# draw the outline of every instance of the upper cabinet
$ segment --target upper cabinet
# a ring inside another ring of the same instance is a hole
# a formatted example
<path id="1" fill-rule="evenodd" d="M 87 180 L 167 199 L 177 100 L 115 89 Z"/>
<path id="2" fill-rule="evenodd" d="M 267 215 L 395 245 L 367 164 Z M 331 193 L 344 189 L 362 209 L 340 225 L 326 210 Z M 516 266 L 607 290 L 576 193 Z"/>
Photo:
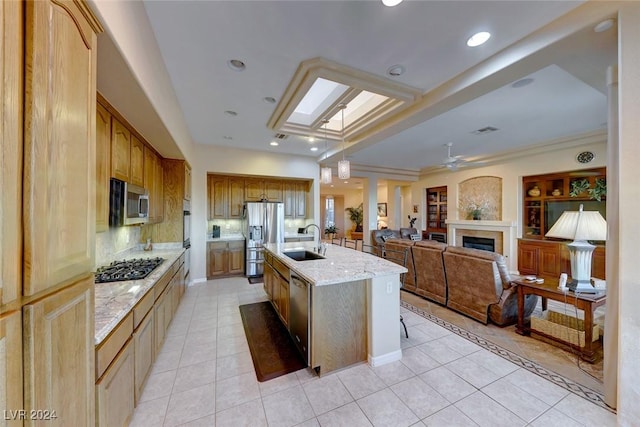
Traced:
<path id="1" fill-rule="evenodd" d="M 111 121 L 112 117 L 105 107 L 98 103 L 96 117 L 96 232 L 102 232 L 107 230 L 109 225 L 109 199 L 111 168 Z"/>
<path id="2" fill-rule="evenodd" d="M 0 31 L 0 186 L 0 257 L 0 306 L 16 300 L 22 293 L 22 236 L 21 232 L 22 222 L 22 188 L 23 108 L 23 16 L 24 2 L 4 1 L 0 3 L 0 22 L 3 27 Z M 0 341 L 3 332 L 0 327 Z M 0 405 L 4 402 L 0 397 Z"/>
<path id="3" fill-rule="evenodd" d="M 184 195 L 185 200 L 191 200 L 191 168 L 189 164 L 185 162 L 184 175 L 185 192 Z"/>
<path id="4" fill-rule="evenodd" d="M 285 218 L 306 218 L 307 214 L 308 182 L 304 181 L 285 181 L 283 186 L 284 200 L 284 214 Z"/>
<path id="5" fill-rule="evenodd" d="M 111 136 L 111 176 L 126 182 L 130 181 L 131 158 L 130 154 L 131 148 L 131 133 L 120 121 L 113 117 L 112 133 Z"/>
<path id="6" fill-rule="evenodd" d="M 24 107 L 24 177 L 23 181 L 24 225 L 24 250 L 23 295 L 31 295 L 90 272 L 94 263 L 96 216 L 95 211 L 96 61 L 96 34 L 97 22 L 88 20 L 91 14 L 83 3 L 73 1 L 35 1 L 26 3 Z"/>
<path id="7" fill-rule="evenodd" d="M 131 138 L 130 161 L 131 166 L 130 173 L 130 183 L 137 185 L 144 188 L 144 146 L 142 142 L 136 137 L 132 133 Z"/>
<path id="8" fill-rule="evenodd" d="M 190 167 L 186 161 L 173 159 L 161 159 L 163 174 L 162 181 L 156 183 L 162 191 L 162 195 L 158 194 L 155 197 L 162 197 L 163 212 L 157 212 L 156 215 L 163 215 L 156 229 L 155 240 L 163 242 L 182 242 L 184 238 L 183 233 L 183 210 L 186 193 L 190 186 L 187 182 L 186 178 L 189 174 L 186 173 L 186 169 Z"/>
<path id="9" fill-rule="evenodd" d="M 264 180 L 259 178 L 245 178 L 245 201 L 260 201 L 266 197 L 264 189 Z"/>
<path id="10" fill-rule="evenodd" d="M 208 197 L 209 201 L 208 220 L 217 219 L 238 218 L 242 218 L 242 210 L 245 199 L 245 180 L 241 177 L 208 175 Z"/>

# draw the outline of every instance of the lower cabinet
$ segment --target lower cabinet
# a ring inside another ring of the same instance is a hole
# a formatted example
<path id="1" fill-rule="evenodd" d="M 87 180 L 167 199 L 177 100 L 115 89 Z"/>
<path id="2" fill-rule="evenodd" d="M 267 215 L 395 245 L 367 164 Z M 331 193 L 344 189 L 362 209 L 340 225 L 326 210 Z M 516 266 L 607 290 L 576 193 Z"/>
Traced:
<path id="1" fill-rule="evenodd" d="M 570 257 L 569 251 L 565 242 L 537 240 L 518 239 L 518 270 L 521 275 L 533 275 L 544 278 L 554 279 L 558 279 L 561 273 L 566 273 L 571 274 Z M 605 279 L 605 248 L 602 246 L 597 246 L 593 254 L 592 261 L 592 277 Z"/>
<path id="2" fill-rule="evenodd" d="M 282 274 L 289 275 L 288 269 L 282 263 L 268 256 L 265 258 L 264 271 L 264 278 L 265 286 L 268 288 L 267 293 L 274 307 L 285 325 L 288 326 L 289 316 L 289 279 L 284 277 Z M 271 263 L 276 263 L 279 265 L 275 266 Z"/>
<path id="3" fill-rule="evenodd" d="M 166 328 L 169 322 L 166 316 L 171 313 L 171 298 L 167 291 L 170 287 L 168 286 L 156 301 L 154 306 L 155 326 L 154 342 L 155 346 L 155 353 L 157 354 L 160 350 L 164 341 Z M 166 298 L 168 294 L 170 298 Z"/>
<path id="4" fill-rule="evenodd" d="M 96 384 L 96 401 L 97 405 L 96 418 L 97 426 L 112 427 L 127 426 L 133 414 L 134 408 L 134 378 L 135 364 L 134 345 L 132 345 L 132 340 L 129 340 L 122 349 L 118 355 L 105 372 L 101 379 Z"/>
<path id="5" fill-rule="evenodd" d="M 146 316 L 134 332 L 133 336 L 134 348 L 134 359 L 135 363 L 134 370 L 134 374 L 135 386 L 134 391 L 135 403 L 137 404 L 142 394 L 142 390 L 155 358 L 155 344 L 154 342 L 155 314 L 154 310 L 150 310 Z"/>
<path id="6" fill-rule="evenodd" d="M 95 398 L 93 393 L 81 391 L 94 389 L 95 381 L 95 346 L 93 274 L 60 291 L 23 307 L 24 397 L 24 407 L 28 415 L 30 411 L 55 410 L 57 419 L 52 421 L 73 420 L 78 425 L 95 425 Z M 24 425 L 32 425 L 28 420 Z M 73 394 L 71 399 L 69 393 Z"/>
<path id="7" fill-rule="evenodd" d="M 244 270 L 244 257 L 245 241 L 220 241 L 216 242 L 207 242 L 207 279 L 211 278 L 243 274 Z"/>
<path id="8" fill-rule="evenodd" d="M 22 359 L 22 335 L 21 312 L 16 311 L 10 314 L 3 314 L 0 318 L 0 387 L 3 391 L 0 395 L 0 407 L 6 408 L 6 411 L 16 411 L 5 415 L 4 419 L 7 426 L 22 426 L 22 421 L 15 417 L 11 420 L 10 414 L 15 413 L 24 408 L 22 386 L 23 382 Z"/>

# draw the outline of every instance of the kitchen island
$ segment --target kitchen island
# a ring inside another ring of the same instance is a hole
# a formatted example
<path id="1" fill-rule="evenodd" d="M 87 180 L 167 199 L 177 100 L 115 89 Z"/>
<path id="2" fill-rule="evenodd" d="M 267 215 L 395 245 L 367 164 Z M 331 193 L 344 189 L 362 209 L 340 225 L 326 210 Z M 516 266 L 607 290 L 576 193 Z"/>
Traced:
<path id="1" fill-rule="evenodd" d="M 315 259 L 295 260 L 286 254 L 311 257 L 308 252 L 315 252 L 316 242 L 291 242 L 293 243 L 265 244 L 265 290 L 281 318 L 295 340 L 303 343 L 299 346 L 305 355 L 308 365 L 321 374 L 340 369 L 355 363 L 366 361 L 373 367 L 398 360 L 402 357 L 400 345 L 400 294 L 400 274 L 407 272 L 405 267 L 366 253 L 335 245 L 327 245 L 323 258 Z M 305 290 L 300 293 L 301 284 Z M 306 328 L 307 336 L 303 337 Z"/>

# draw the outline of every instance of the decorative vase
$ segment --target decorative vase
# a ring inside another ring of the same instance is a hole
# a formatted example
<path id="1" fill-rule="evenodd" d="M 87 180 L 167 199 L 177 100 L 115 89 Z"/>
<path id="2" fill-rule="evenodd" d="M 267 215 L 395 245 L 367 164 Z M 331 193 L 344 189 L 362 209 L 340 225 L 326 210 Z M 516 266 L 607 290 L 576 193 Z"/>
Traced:
<path id="1" fill-rule="evenodd" d="M 552 195 L 555 196 L 560 196 L 562 194 L 560 190 L 559 189 L 555 189 L 552 191 Z"/>
<path id="2" fill-rule="evenodd" d="M 534 187 L 528 190 L 528 195 L 532 197 L 536 197 L 540 196 L 541 192 L 538 186 L 534 186 Z"/>
<path id="3" fill-rule="evenodd" d="M 473 210 L 471 213 L 472 219 L 475 220 L 481 220 L 481 210 Z"/>

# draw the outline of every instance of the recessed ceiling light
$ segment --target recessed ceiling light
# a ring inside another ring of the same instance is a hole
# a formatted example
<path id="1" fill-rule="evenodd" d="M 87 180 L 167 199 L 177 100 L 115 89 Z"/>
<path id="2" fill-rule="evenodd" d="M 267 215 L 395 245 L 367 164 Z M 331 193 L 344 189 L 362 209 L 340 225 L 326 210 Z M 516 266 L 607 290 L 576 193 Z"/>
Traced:
<path id="1" fill-rule="evenodd" d="M 401 75 L 405 72 L 405 70 L 404 66 L 398 64 L 392 66 L 387 70 L 387 74 L 392 77 L 397 77 Z"/>
<path id="2" fill-rule="evenodd" d="M 488 32 L 478 32 L 469 38 L 467 42 L 467 46 L 472 47 L 476 47 L 481 45 L 485 43 L 491 36 L 492 35 Z"/>
<path id="3" fill-rule="evenodd" d="M 232 59 L 228 61 L 227 62 L 228 65 L 232 70 L 237 71 L 243 71 L 247 68 L 244 62 L 240 60 L 236 59 Z"/>
<path id="4" fill-rule="evenodd" d="M 234 111 L 230 110 L 227 110 L 223 113 L 225 114 L 229 116 L 230 116 L 234 117 L 238 115 L 238 113 Z"/>
<path id="5" fill-rule="evenodd" d="M 598 33 L 601 32 L 605 31 L 609 29 L 613 26 L 614 22 L 614 19 L 610 18 L 599 23 L 594 27 L 594 31 Z"/>
<path id="6" fill-rule="evenodd" d="M 516 88 L 520 88 L 528 85 L 532 83 L 535 80 L 532 78 L 524 78 L 514 82 L 511 86 L 511 87 Z"/>
<path id="7" fill-rule="evenodd" d="M 308 139 L 309 142 L 312 143 L 316 140 L 315 139 L 313 136 L 309 136 Z"/>
<path id="8" fill-rule="evenodd" d="M 275 141 L 271 141 L 270 144 L 272 146 L 278 146 L 279 144 L 279 143 Z"/>
<path id="9" fill-rule="evenodd" d="M 382 2 L 385 6 L 390 7 L 391 7 L 395 6 L 399 4 L 404 0 L 382 0 Z"/>
<path id="10" fill-rule="evenodd" d="M 264 97 L 263 100 L 266 103 L 270 104 L 274 104 L 276 101 L 277 100 L 273 97 Z"/>
<path id="11" fill-rule="evenodd" d="M 225 136 L 227 135 L 223 136 L 223 139 L 227 140 L 231 140 L 234 138 L 230 136 Z"/>
<path id="12" fill-rule="evenodd" d="M 314 151 L 318 151 L 318 147 L 312 147 L 311 146 L 310 151 L 316 152 Z"/>

